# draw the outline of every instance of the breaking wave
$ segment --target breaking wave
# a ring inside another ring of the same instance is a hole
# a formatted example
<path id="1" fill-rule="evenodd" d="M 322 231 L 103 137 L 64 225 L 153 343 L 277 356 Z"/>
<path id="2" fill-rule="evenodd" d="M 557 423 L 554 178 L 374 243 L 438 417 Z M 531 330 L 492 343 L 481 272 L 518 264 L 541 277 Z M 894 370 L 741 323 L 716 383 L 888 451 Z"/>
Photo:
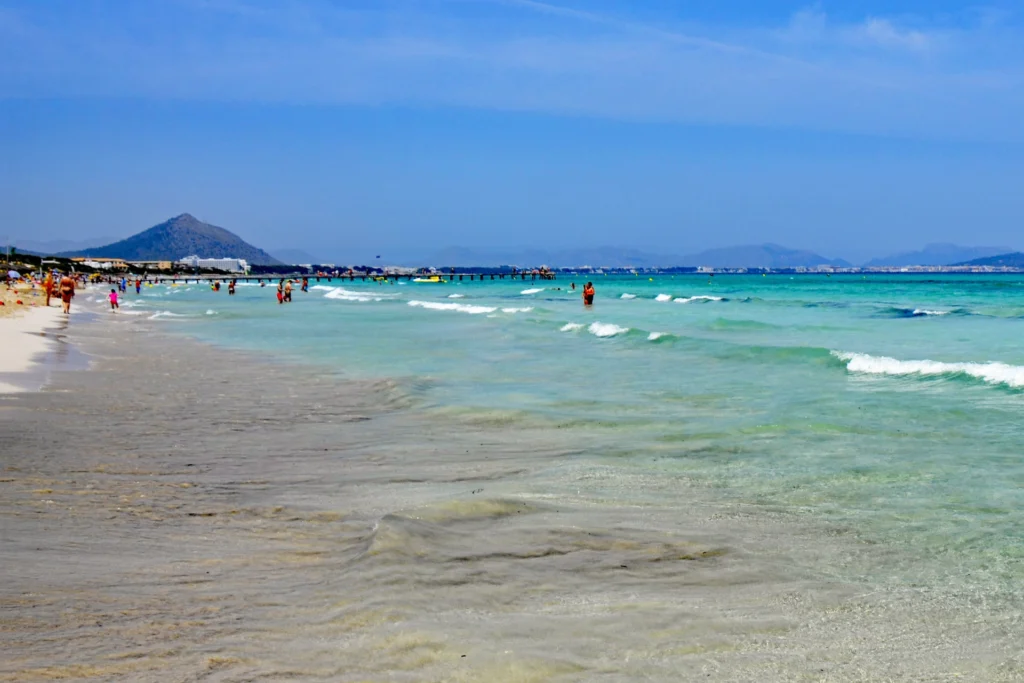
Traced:
<path id="1" fill-rule="evenodd" d="M 595 336 L 603 338 L 612 337 L 629 332 L 630 328 L 608 323 L 594 322 L 587 327 L 588 331 Z"/>
<path id="2" fill-rule="evenodd" d="M 706 295 L 696 295 L 698 296 L 674 298 L 674 303 L 682 303 L 684 304 L 696 302 L 710 302 L 725 301 L 723 297 L 710 296 Z"/>
<path id="3" fill-rule="evenodd" d="M 359 302 L 369 302 L 373 301 L 378 302 L 383 300 L 383 297 L 371 295 L 364 292 L 357 292 L 339 287 L 337 288 L 327 288 L 331 290 L 324 294 L 324 298 L 337 300 Z"/>
<path id="4" fill-rule="evenodd" d="M 450 311 L 455 311 L 475 315 L 493 313 L 499 309 L 493 307 L 454 303 L 434 302 L 414 300 L 408 302 L 409 306 L 424 308 L 429 310 Z"/>
<path id="5" fill-rule="evenodd" d="M 904 361 L 889 357 L 847 352 L 833 351 L 832 355 L 845 363 L 849 372 L 876 375 L 932 377 L 969 377 L 990 384 L 1003 385 L 1014 388 L 1024 388 L 1024 367 L 997 362 L 978 363 L 974 362 L 953 363 L 927 360 L 914 360 Z"/>

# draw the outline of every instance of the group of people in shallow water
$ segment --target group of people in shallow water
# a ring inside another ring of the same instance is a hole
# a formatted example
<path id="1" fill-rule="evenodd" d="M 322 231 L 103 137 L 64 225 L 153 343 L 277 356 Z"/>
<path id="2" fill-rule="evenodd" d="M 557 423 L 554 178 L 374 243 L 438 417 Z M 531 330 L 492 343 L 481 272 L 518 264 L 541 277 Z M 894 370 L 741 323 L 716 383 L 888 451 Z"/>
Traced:
<path id="1" fill-rule="evenodd" d="M 64 313 L 70 313 L 70 304 L 75 292 L 75 280 L 67 275 L 63 276 L 58 286 L 52 274 L 48 274 L 43 283 L 47 298 L 48 307 L 51 295 L 59 293 L 62 300 Z M 292 300 L 293 280 L 281 278 L 277 286 L 277 300 L 279 304 L 290 303 Z M 108 298 L 112 310 L 119 310 L 119 292 L 125 293 L 129 285 L 128 279 L 122 277 L 111 290 Z M 585 306 L 592 306 L 595 295 L 595 289 L 593 283 L 588 281 L 582 290 L 582 298 Z M 228 295 L 236 294 L 237 279 L 231 279 L 228 284 Z M 211 285 L 211 289 L 217 293 L 221 290 L 221 282 L 216 279 Z M 137 294 L 141 294 L 142 280 L 136 277 L 134 284 Z M 301 281 L 301 291 L 308 292 L 308 277 L 303 277 Z M 574 281 L 571 285 L 572 291 L 577 290 Z M 266 283 L 260 280 L 260 287 L 266 287 Z"/>

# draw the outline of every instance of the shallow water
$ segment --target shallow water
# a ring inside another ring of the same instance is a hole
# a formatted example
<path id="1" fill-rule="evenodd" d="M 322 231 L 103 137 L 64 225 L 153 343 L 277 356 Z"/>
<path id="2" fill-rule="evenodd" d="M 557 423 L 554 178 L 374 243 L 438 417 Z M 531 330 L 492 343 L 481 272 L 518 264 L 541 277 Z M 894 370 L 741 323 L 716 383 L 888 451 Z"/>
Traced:
<path id="1" fill-rule="evenodd" d="M 242 287 L 234 299 L 194 286 L 172 294 L 166 289 L 140 298 L 140 307 L 196 317 L 167 319 L 175 328 L 213 342 L 287 356 L 333 368 L 347 377 L 400 377 L 420 383 L 422 401 L 440 412 L 472 415 L 510 427 L 520 423 L 586 432 L 604 455 L 625 468 L 677 472 L 745 502 L 776 506 L 853 528 L 867 540 L 896 544 L 922 562 L 908 577 L 886 571 L 884 579 L 915 583 L 924 568 L 936 581 L 1013 598 L 1012 586 L 1024 578 L 1022 423 L 1024 393 L 1024 279 L 1002 276 L 884 277 L 767 276 L 597 277 L 598 304 L 585 311 L 568 277 L 554 282 L 476 282 L 386 285 L 321 281 L 290 306 L 277 307 L 272 288 Z"/>
<path id="2" fill-rule="evenodd" d="M 1024 541 L 1024 467 L 1020 454 L 1024 400 L 1024 280 L 1006 277 L 598 277 L 596 305 L 585 311 L 570 281 L 384 285 L 325 281 L 287 306 L 276 305 L 273 288 L 239 287 L 235 298 L 198 286 L 148 288 L 108 321 L 142 355 L 150 327 L 299 364 L 292 387 L 280 372 L 265 386 L 298 402 L 270 412 L 295 423 L 290 437 L 257 459 L 225 454 L 219 467 L 270 482 L 249 507 L 212 508 L 211 525 L 252 518 L 230 537 L 259 549 L 259 529 L 320 558 L 304 586 L 288 586 L 267 627 L 277 655 L 243 652 L 249 667 L 278 675 L 302 648 L 311 648 L 309 678 L 339 669 L 356 680 L 388 673 L 389 680 L 677 680 L 684 672 L 724 680 L 1019 679 Z M 385 413 L 356 428 L 331 419 L 305 424 L 303 415 L 332 409 L 328 386 L 333 377 L 360 382 L 359 399 Z M 209 392 L 260 379 L 224 378 L 191 355 Z M 249 548 L 237 562 L 252 580 L 287 581 L 284 574 L 260 573 Z M 305 455 L 318 440 L 344 450 L 344 463 Z M 304 511 L 291 519 L 252 511 L 274 507 Z M 309 527 L 309 518 L 336 512 L 336 526 Z M 185 363 L 171 385 L 187 385 L 193 368 Z M 474 661 L 465 670 L 452 665 L 464 648 Z M 247 409 L 244 393 L 233 398 L 242 423 Z M 309 632 L 327 639 L 313 648 Z"/>

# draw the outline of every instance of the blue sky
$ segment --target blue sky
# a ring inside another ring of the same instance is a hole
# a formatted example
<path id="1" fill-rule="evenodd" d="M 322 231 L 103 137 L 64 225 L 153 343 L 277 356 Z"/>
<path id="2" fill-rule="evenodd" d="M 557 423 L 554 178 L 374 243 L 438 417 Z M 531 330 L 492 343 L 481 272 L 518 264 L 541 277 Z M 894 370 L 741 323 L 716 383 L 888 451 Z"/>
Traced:
<path id="1" fill-rule="evenodd" d="M 869 2 L 690 1 L 338 0 L 0 0 L 0 231 L 33 240 L 125 236 L 183 211 L 231 229 L 262 247 L 292 246 L 338 254 L 461 245 L 475 247 L 618 245 L 679 252 L 732 244 L 771 241 L 855 260 L 939 241 L 1024 246 L 1024 17 L 1020 3 L 970 4 L 948 0 Z"/>

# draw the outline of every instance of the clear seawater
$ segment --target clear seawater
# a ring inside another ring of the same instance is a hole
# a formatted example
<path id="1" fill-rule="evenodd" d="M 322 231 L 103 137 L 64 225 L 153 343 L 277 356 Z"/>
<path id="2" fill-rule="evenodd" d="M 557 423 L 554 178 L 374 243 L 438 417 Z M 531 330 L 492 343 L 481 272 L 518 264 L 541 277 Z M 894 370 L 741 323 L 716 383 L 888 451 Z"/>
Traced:
<path id="1" fill-rule="evenodd" d="M 479 418 L 513 434 L 516 425 L 546 428 L 585 444 L 586 454 L 625 476 L 675 475 L 724 502 L 841 530 L 879 552 L 821 570 L 845 579 L 982 600 L 988 609 L 1020 615 L 1019 587 L 1024 578 L 1024 276 L 689 276 L 591 276 L 598 290 L 594 307 L 585 309 L 579 294 L 587 276 L 561 276 L 557 281 L 492 281 L 443 284 L 310 281 L 310 292 L 296 291 L 292 305 L 277 305 L 274 286 L 240 285 L 234 298 L 203 285 L 159 286 L 126 295 L 124 313 L 212 343 L 321 366 L 344 377 L 394 377 L 413 389 L 421 406 L 443 418 Z M 638 498 L 668 495 L 660 490 L 629 492 Z"/>

